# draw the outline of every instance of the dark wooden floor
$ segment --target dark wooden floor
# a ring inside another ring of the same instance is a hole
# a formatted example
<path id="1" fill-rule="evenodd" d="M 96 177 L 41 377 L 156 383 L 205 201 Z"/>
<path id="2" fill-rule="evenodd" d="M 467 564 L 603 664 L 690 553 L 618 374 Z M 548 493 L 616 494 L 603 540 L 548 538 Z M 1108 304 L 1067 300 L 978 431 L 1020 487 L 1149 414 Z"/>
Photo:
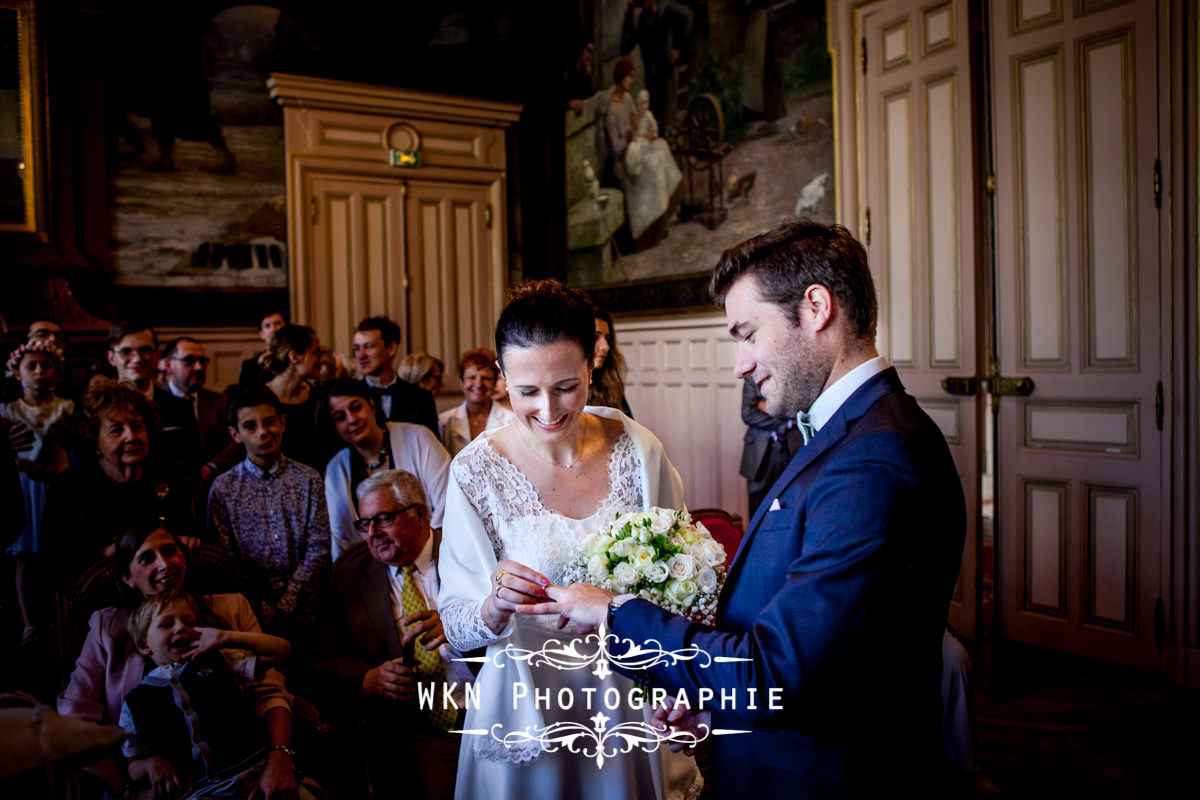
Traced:
<path id="1" fill-rule="evenodd" d="M 980 772 L 974 794 L 1018 798 L 1200 798 L 1200 693 L 1177 688 L 1161 677 L 1055 652 L 1008 643 L 970 645 L 975 669 L 976 756 Z"/>

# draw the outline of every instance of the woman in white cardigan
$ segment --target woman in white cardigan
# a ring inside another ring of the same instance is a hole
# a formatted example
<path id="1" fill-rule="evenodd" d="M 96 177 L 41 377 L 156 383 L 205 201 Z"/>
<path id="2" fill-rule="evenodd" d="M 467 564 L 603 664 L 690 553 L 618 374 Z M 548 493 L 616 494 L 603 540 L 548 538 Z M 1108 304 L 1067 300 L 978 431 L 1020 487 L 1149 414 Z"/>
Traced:
<path id="1" fill-rule="evenodd" d="M 513 412 L 501 402 L 493 400 L 498 371 L 495 354 L 490 350 L 481 348 L 465 351 L 459 363 L 459 375 L 465 397 L 465 402 L 438 415 L 442 442 L 452 458 L 481 433 L 503 427 L 514 420 Z"/>
<path id="2" fill-rule="evenodd" d="M 386 422 L 379 418 L 368 388 L 362 381 L 338 378 L 327 385 L 322 407 L 340 438 L 347 444 L 326 466 L 325 491 L 331 531 L 331 555 L 335 561 L 343 551 L 363 538 L 352 525 L 358 516 L 355 488 L 373 473 L 391 469 L 407 471 L 417 477 L 428 499 L 432 528 L 441 528 L 445 503 L 450 457 L 435 436 L 424 426 L 400 422 Z"/>

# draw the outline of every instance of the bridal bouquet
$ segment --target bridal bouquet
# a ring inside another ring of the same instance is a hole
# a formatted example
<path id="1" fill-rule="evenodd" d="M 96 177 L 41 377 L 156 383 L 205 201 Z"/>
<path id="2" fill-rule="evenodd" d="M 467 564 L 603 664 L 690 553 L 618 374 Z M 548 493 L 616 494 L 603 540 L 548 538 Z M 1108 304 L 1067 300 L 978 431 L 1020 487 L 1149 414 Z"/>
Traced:
<path id="1" fill-rule="evenodd" d="M 566 570 L 566 582 L 586 582 L 613 592 L 634 594 L 674 613 L 711 625 L 715 623 L 716 601 L 726 573 L 726 552 L 702 524 L 694 522 L 686 511 L 654 507 L 648 511 L 621 514 L 609 525 L 584 539 L 579 553 Z"/>

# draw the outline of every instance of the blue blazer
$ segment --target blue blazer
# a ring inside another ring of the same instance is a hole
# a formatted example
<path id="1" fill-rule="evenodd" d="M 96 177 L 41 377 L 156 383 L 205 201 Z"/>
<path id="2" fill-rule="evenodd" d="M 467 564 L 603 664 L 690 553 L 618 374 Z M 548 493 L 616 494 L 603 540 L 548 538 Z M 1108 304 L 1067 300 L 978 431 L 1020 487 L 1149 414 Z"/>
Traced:
<path id="1" fill-rule="evenodd" d="M 766 499 L 751 521 L 723 587 L 715 630 L 670 614 L 642 600 L 629 601 L 612 615 L 612 633 L 639 642 L 655 638 L 668 651 L 696 645 L 710 655 L 749 659 L 701 666 L 696 660 L 650 668 L 649 681 L 674 693 L 683 687 L 694 705 L 702 688 L 736 690 L 736 701 L 713 709 L 713 727 L 749 732 L 711 737 L 713 796 L 831 797 L 882 796 L 928 784 L 935 774 L 939 738 L 941 643 L 965 538 L 965 504 L 961 484 L 942 433 L 904 388 L 891 367 L 866 381 L 792 460 L 766 497 L 778 499 L 778 511 Z M 768 689 L 781 689 L 782 709 L 767 708 Z M 757 709 L 747 708 L 750 687 L 757 689 Z"/>

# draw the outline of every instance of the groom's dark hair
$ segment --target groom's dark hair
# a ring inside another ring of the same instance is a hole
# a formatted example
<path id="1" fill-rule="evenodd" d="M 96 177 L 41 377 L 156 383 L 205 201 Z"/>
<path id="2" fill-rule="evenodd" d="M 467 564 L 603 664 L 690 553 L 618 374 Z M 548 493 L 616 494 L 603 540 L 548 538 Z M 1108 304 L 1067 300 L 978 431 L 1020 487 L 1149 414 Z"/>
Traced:
<path id="1" fill-rule="evenodd" d="M 716 266 L 710 284 L 710 291 L 718 307 L 724 309 L 726 296 L 737 280 L 748 275 L 756 277 L 762 299 L 782 308 L 795 323 L 794 314 L 810 285 L 819 284 L 829 289 L 846 315 L 849 332 L 861 339 L 874 339 L 876 331 L 877 301 L 864 247 L 841 225 L 829 226 L 806 219 L 800 219 L 751 238 L 725 251 Z"/>
<path id="2" fill-rule="evenodd" d="M 553 280 L 537 280 L 523 283 L 510 290 L 508 303 L 500 315 L 495 334 L 496 350 L 502 366 L 506 349 L 511 347 L 526 348 L 546 345 L 565 340 L 579 344 L 586 360 L 591 361 L 595 345 L 595 327 L 593 307 L 584 293 Z"/>

